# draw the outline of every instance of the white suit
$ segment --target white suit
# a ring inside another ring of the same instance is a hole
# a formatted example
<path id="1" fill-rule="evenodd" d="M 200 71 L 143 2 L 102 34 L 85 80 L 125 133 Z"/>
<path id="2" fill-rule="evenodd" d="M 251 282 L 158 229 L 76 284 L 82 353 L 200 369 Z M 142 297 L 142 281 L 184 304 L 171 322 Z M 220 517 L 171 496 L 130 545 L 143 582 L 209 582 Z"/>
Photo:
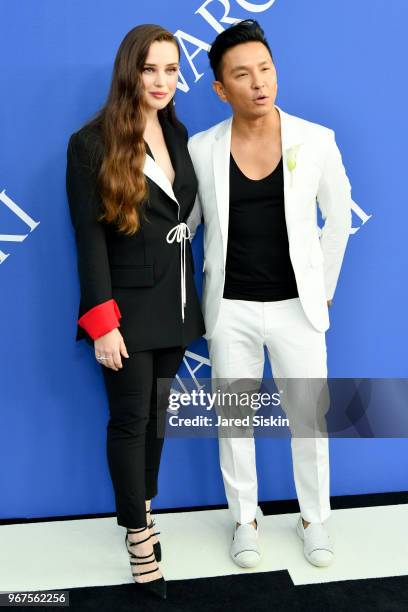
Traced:
<path id="1" fill-rule="evenodd" d="M 327 301 L 333 297 L 351 226 L 351 203 L 350 186 L 332 130 L 288 114 L 279 109 L 281 120 L 282 153 L 284 165 L 285 213 L 288 235 L 290 256 L 295 275 L 302 307 L 313 326 L 320 331 L 328 330 L 329 324 Z M 194 135 L 189 142 L 189 148 L 199 183 L 198 197 L 188 223 L 193 234 L 203 215 L 205 224 L 204 243 L 204 267 L 203 308 L 206 324 L 206 339 L 210 338 L 216 322 L 224 285 L 228 230 L 229 202 L 229 168 L 232 118 L 230 118 L 206 131 Z M 289 151 L 298 145 L 296 168 L 290 173 L 287 162 Z M 319 243 L 317 220 L 316 198 L 325 221 Z"/>
<path id="2" fill-rule="evenodd" d="M 223 299 L 228 235 L 230 158 L 232 117 L 203 132 L 194 135 L 189 142 L 189 149 L 199 183 L 197 201 L 188 221 L 193 236 L 198 224 L 204 219 L 204 279 L 202 304 L 213 374 L 217 378 L 242 377 L 262 378 L 263 364 L 263 346 L 267 347 L 274 377 L 291 378 L 325 378 L 327 374 L 325 332 L 329 326 L 327 300 L 333 298 L 351 226 L 351 189 L 332 130 L 288 114 L 276 107 L 280 114 L 284 184 L 284 204 L 290 256 L 300 298 L 266 303 Z M 324 438 L 292 438 L 292 452 L 296 487 L 303 518 L 311 522 L 322 522 L 330 514 L 328 440 Z M 255 517 L 257 490 L 254 443 L 252 438 L 220 438 L 220 460 L 228 502 L 235 519 L 241 523 L 250 521 Z M 316 201 L 320 208 L 324 223 L 319 240 Z M 290 415 L 291 405 L 283 407 Z"/>

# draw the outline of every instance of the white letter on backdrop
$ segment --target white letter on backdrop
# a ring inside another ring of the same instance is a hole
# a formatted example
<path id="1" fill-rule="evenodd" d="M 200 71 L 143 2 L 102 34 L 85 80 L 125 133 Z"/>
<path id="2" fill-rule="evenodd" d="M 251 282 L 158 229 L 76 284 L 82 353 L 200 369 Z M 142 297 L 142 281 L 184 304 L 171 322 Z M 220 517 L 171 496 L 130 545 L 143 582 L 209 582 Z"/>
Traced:
<path id="1" fill-rule="evenodd" d="M 259 12 L 263 12 L 267 10 L 274 4 L 275 0 L 270 0 L 260 5 L 255 4 L 246 0 L 236 0 L 239 5 L 247 11 L 256 13 Z"/>
<path id="2" fill-rule="evenodd" d="M 16 215 L 27 225 L 30 227 L 30 232 L 34 230 L 40 223 L 35 221 L 24 211 L 10 198 L 6 194 L 4 189 L 0 194 L 0 202 L 2 202 Z M 18 242 L 22 242 L 29 234 L 21 235 L 0 234 L 0 241 Z M 0 250 L 0 264 L 4 262 L 9 255 Z"/>
<path id="3" fill-rule="evenodd" d="M 207 22 L 210 26 L 214 28 L 217 33 L 220 33 L 224 31 L 224 29 L 221 24 L 228 24 L 230 25 L 238 22 L 241 19 L 229 17 L 230 8 L 230 4 L 229 0 L 215 0 L 221 3 L 224 7 L 224 14 L 219 21 L 207 10 L 207 5 L 212 4 L 214 0 L 206 0 L 202 6 L 197 10 L 195 14 L 200 14 Z"/>
<path id="4" fill-rule="evenodd" d="M 192 69 L 195 76 L 195 83 L 202 77 L 204 73 L 200 74 L 199 75 L 192 61 L 198 54 L 201 50 L 209 51 L 211 46 L 207 43 L 191 35 L 180 30 L 178 30 L 174 35 L 178 40 L 183 51 Z M 197 48 L 190 56 L 185 45 L 184 40 L 196 46 Z"/>

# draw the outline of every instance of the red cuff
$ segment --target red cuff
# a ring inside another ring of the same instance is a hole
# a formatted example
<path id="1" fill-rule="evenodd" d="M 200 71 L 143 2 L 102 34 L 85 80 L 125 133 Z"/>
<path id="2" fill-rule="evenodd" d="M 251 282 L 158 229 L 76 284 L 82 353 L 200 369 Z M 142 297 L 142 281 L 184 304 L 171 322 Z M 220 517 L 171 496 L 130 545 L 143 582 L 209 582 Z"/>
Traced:
<path id="1" fill-rule="evenodd" d="M 82 315 L 78 321 L 78 325 L 84 329 L 88 334 L 94 340 L 104 335 L 113 329 L 120 326 L 119 320 L 122 316 L 118 306 L 114 299 L 109 300 L 97 305 Z"/>

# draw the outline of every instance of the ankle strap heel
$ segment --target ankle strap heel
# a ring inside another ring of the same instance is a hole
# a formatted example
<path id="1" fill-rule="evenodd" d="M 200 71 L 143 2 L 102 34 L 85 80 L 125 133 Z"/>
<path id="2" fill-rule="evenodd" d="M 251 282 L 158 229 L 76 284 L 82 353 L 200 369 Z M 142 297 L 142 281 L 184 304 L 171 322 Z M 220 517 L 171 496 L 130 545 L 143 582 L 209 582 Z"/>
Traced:
<path id="1" fill-rule="evenodd" d="M 159 569 L 156 562 L 156 566 L 154 569 L 145 571 L 133 572 L 133 566 L 141 566 L 154 563 L 156 560 L 154 551 L 147 555 L 136 555 L 128 548 L 136 546 L 151 539 L 152 535 L 149 534 L 149 536 L 137 542 L 130 542 L 128 535 L 131 534 L 140 533 L 149 530 L 147 526 L 138 530 L 127 529 L 125 537 L 125 543 L 127 551 L 131 558 L 130 563 L 132 571 L 132 576 L 135 577 L 150 574 L 158 571 Z M 167 595 L 167 588 L 166 583 L 163 577 L 151 581 L 143 582 L 133 581 L 136 588 L 154 595 L 162 599 L 166 599 Z"/>
<path id="2" fill-rule="evenodd" d="M 157 542 L 153 544 L 153 548 L 155 555 L 156 560 L 159 562 L 162 560 L 162 553 L 161 546 L 160 542 Z M 151 519 L 149 525 L 148 523 L 148 528 L 152 530 L 155 525 L 155 523 L 154 519 Z M 151 511 L 150 509 L 145 511 L 147 514 L 151 515 Z M 154 536 L 158 536 L 160 533 L 160 531 L 156 532 L 154 532 Z"/>

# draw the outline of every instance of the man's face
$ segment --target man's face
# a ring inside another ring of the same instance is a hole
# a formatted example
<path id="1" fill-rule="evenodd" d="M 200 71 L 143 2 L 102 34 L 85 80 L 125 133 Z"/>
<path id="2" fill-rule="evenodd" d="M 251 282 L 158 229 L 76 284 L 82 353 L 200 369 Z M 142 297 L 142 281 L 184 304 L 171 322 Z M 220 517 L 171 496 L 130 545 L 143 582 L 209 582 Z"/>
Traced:
<path id="1" fill-rule="evenodd" d="M 277 74 L 270 54 L 264 43 L 251 41 L 234 46 L 223 55 L 221 66 L 221 81 L 215 81 L 213 86 L 220 99 L 230 104 L 235 115 L 241 116 L 250 119 L 264 116 L 270 112 L 274 107 L 277 91 Z"/>

